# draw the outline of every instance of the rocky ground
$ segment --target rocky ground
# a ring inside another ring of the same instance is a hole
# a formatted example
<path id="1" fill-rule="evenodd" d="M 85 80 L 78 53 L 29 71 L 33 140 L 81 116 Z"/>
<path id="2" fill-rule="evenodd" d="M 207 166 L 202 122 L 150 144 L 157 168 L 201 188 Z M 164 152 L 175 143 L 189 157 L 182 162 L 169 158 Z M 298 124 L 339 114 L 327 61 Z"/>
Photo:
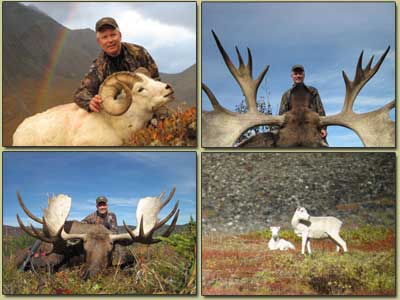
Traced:
<path id="1" fill-rule="evenodd" d="M 345 226 L 357 225 L 361 223 L 395 225 L 396 204 L 395 165 L 396 158 L 394 153 L 202 153 L 202 233 L 211 231 L 224 232 L 244 232 L 263 229 L 270 225 L 279 225 L 285 228 L 290 228 L 290 221 L 294 211 L 298 205 L 306 207 L 311 215 L 333 215 L 345 221 Z"/>

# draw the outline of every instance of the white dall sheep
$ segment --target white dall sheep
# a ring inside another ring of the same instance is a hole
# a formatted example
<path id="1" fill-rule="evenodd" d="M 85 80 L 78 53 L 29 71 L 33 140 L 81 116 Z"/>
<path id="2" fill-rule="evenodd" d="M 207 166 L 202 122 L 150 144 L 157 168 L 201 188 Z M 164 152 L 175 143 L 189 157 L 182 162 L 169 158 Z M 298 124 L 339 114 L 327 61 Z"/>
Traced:
<path id="1" fill-rule="evenodd" d="M 89 113 L 74 103 L 57 106 L 46 111 L 27 118 L 19 125 L 13 136 L 13 146 L 120 146 L 130 139 L 131 135 L 138 130 L 143 128 L 151 119 L 156 110 L 167 103 L 173 100 L 173 90 L 168 84 L 157 81 L 139 72 L 118 72 L 107 77 L 100 87 L 99 94 L 102 99 L 103 110 L 99 113 Z"/>
<path id="2" fill-rule="evenodd" d="M 301 253 L 304 254 L 305 252 L 305 248 L 306 244 L 309 255 L 311 252 L 310 239 L 321 239 L 330 238 L 336 243 L 338 252 L 340 251 L 340 247 L 342 247 L 343 251 L 346 252 L 348 251 L 346 243 L 340 236 L 339 233 L 342 225 L 342 221 L 334 217 L 329 216 L 323 217 L 312 217 L 308 214 L 307 210 L 303 207 L 299 207 L 295 212 L 292 219 L 291 223 L 293 228 L 295 232 L 298 236 L 302 237 L 302 248 Z"/>
<path id="3" fill-rule="evenodd" d="M 279 250 L 284 251 L 292 249 L 295 250 L 295 246 L 291 243 L 290 242 L 280 238 L 279 235 L 279 233 L 280 227 L 275 227 L 271 226 L 270 229 L 272 233 L 272 236 L 269 242 L 268 243 L 268 248 L 271 250 Z"/>

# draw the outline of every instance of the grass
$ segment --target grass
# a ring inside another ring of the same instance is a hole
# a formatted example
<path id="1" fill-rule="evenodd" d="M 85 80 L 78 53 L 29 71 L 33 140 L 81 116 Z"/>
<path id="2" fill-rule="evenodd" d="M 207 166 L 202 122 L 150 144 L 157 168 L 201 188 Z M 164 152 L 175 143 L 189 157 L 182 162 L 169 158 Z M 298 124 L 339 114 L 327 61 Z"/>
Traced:
<path id="1" fill-rule="evenodd" d="M 267 244 L 271 236 L 269 231 L 261 231 L 235 236 L 203 235 L 202 246 L 202 295 L 366 295 L 395 296 L 395 236 L 394 231 L 380 226 L 376 227 L 367 225 L 356 229 L 343 230 L 342 235 L 349 247 L 349 253 L 336 253 L 336 245 L 329 240 L 313 241 L 312 246 L 313 254 L 304 256 L 300 254 L 301 240 L 291 231 L 281 231 L 281 236 L 295 244 L 297 251 L 268 251 Z"/>
<path id="2" fill-rule="evenodd" d="M 81 281 L 80 274 L 84 266 L 79 266 L 52 274 L 48 274 L 45 270 L 40 270 L 37 274 L 31 271 L 27 272 L 19 272 L 13 263 L 15 250 L 20 249 L 20 245 L 24 240 L 24 246 L 30 246 L 34 243 L 28 243 L 26 234 L 14 239 L 3 239 L 3 253 L 3 294 L 10 295 L 35 294 L 75 294 L 79 295 L 100 294 L 164 294 L 196 294 L 196 271 L 195 256 L 196 240 L 195 236 L 196 232 L 190 228 L 179 234 L 174 234 L 160 243 L 149 246 L 140 244 L 129 246 L 129 250 L 136 259 L 136 264 L 131 268 L 124 270 L 114 267 L 107 268 L 101 275 L 86 281 Z"/>

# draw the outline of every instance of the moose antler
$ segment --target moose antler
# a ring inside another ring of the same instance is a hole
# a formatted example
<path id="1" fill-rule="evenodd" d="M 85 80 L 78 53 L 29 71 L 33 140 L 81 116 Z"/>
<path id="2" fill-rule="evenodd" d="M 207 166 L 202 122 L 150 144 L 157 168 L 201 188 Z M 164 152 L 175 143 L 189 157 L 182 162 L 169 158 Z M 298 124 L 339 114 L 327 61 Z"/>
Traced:
<path id="1" fill-rule="evenodd" d="M 129 240 L 132 242 L 138 242 L 146 244 L 152 244 L 162 241 L 159 239 L 154 239 L 152 235 L 156 230 L 160 228 L 174 215 L 174 218 L 166 231 L 162 235 L 163 237 L 167 237 L 174 231 L 179 214 L 179 208 L 178 210 L 179 201 L 178 200 L 173 209 L 165 218 L 158 222 L 158 215 L 161 209 L 170 201 L 176 190 L 174 186 L 166 200 L 162 201 L 165 193 L 161 193 L 159 197 L 149 197 L 141 199 L 138 204 L 137 213 L 137 219 L 138 225 L 135 230 L 131 230 L 123 220 L 123 223 L 127 233 L 123 234 L 113 234 L 109 236 L 112 241 L 125 240 Z"/>
<path id="2" fill-rule="evenodd" d="M 21 207 L 28 216 L 37 222 L 43 225 L 43 231 L 36 230 L 31 224 L 30 229 L 25 226 L 17 213 L 16 217 L 19 224 L 21 228 L 28 234 L 45 242 L 52 243 L 59 239 L 63 236 L 64 232 L 64 224 L 69 214 L 71 206 L 71 198 L 65 195 L 61 195 L 50 197 L 48 199 L 48 208 L 44 209 L 44 213 L 42 219 L 35 216 L 27 209 L 19 192 L 17 192 L 17 196 Z"/>
<path id="3" fill-rule="evenodd" d="M 353 112 L 353 105 L 358 94 L 363 87 L 378 71 L 390 48 L 390 45 L 379 59 L 375 66 L 371 68 L 372 63 L 374 56 L 372 56 L 364 70 L 362 66 L 363 50 L 360 54 L 357 65 L 354 80 L 350 81 L 344 70 L 342 73 L 346 87 L 346 93 L 343 107 L 341 112 L 335 115 L 325 117 L 321 117 L 321 125 L 338 125 L 346 127 L 356 132 L 366 147 L 395 147 L 395 123 L 390 119 L 389 114 L 390 110 L 395 107 L 395 100 L 374 111 L 358 114 Z"/>
<path id="4" fill-rule="evenodd" d="M 267 115 L 263 114 L 257 110 L 257 106 L 256 99 L 259 86 L 269 69 L 269 64 L 265 67 L 255 81 L 252 76 L 252 58 L 250 49 L 247 47 L 248 57 L 248 62 L 245 66 L 241 55 L 237 47 L 235 47 L 239 62 L 239 68 L 235 68 L 228 55 L 225 51 L 216 34 L 212 31 L 213 36 L 216 42 L 218 48 L 222 55 L 226 65 L 234 78 L 238 83 L 245 97 L 248 109 L 248 112 L 243 114 L 232 112 L 221 106 L 217 99 L 210 89 L 203 83 L 202 88 L 209 98 L 214 109 L 212 112 L 202 112 L 202 143 L 204 147 L 232 147 L 241 134 L 251 127 L 262 124 L 277 125 L 282 125 L 284 121 L 284 117 Z"/>

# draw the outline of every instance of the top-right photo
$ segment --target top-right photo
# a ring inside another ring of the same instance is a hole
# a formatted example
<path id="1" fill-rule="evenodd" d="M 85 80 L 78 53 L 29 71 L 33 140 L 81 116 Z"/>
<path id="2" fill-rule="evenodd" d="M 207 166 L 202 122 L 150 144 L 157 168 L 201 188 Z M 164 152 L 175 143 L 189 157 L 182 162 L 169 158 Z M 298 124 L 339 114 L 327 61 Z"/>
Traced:
<path id="1" fill-rule="evenodd" d="M 218 148 L 217 147 L 294 148 L 382 147 L 391 148 L 396 146 L 395 118 L 395 70 L 396 60 L 395 2 L 260 2 L 256 3 L 226 2 L 202 2 L 202 147 Z"/>

